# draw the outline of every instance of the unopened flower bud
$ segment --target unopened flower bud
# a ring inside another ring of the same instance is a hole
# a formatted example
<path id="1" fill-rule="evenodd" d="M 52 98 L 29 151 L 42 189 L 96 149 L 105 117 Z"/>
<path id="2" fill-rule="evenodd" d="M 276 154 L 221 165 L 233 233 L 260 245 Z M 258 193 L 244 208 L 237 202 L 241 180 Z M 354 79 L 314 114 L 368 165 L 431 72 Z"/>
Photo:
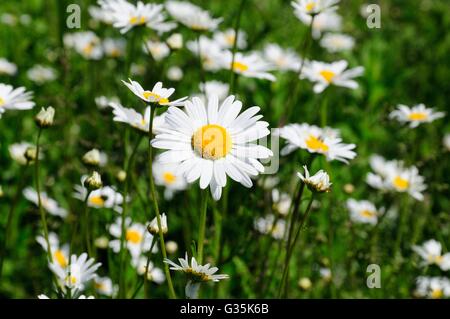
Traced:
<path id="1" fill-rule="evenodd" d="M 108 247 L 109 241 L 107 237 L 106 236 L 102 236 L 95 239 L 94 243 L 96 247 L 102 249 L 106 249 Z"/>
<path id="2" fill-rule="evenodd" d="M 299 287 L 303 289 L 304 290 L 309 290 L 311 288 L 312 284 L 311 280 L 310 279 L 306 277 L 301 277 L 303 278 L 300 278 L 298 283 Z"/>
<path id="3" fill-rule="evenodd" d="M 166 249 L 169 254 L 174 254 L 178 249 L 178 244 L 174 241 L 168 241 L 166 244 Z"/>
<path id="4" fill-rule="evenodd" d="M 95 171 L 88 177 L 87 177 L 85 181 L 84 182 L 84 186 L 90 190 L 95 190 L 101 188 L 103 184 L 102 183 L 101 177 L 99 173 Z"/>
<path id="5" fill-rule="evenodd" d="M 311 176 L 310 175 L 308 170 L 306 166 L 303 166 L 303 167 L 305 171 L 305 176 L 303 176 L 299 171 L 297 174 L 299 178 L 303 181 L 312 192 L 319 192 L 317 193 L 329 192 L 331 189 L 331 185 L 330 181 L 329 176 L 325 171 L 321 170 L 319 171 L 315 174 Z"/>
<path id="6" fill-rule="evenodd" d="M 116 177 L 120 182 L 124 182 L 126 178 L 126 174 L 127 175 L 125 171 L 123 170 L 121 170 L 117 172 Z"/>
<path id="7" fill-rule="evenodd" d="M 28 162 L 32 162 L 36 160 L 37 156 L 37 149 L 34 147 L 28 147 L 26 150 L 24 155 L 26 159 Z"/>
<path id="8" fill-rule="evenodd" d="M 174 34 L 173 34 L 169 37 L 168 37 L 166 41 L 169 47 L 173 50 L 177 50 L 182 48 L 183 46 L 183 39 L 181 34 L 177 33 L 176 33 Z"/>
<path id="9" fill-rule="evenodd" d="M 157 218 L 156 216 L 150 223 L 147 228 L 147 229 L 150 233 L 154 235 L 159 234 L 159 230 Z M 167 217 L 165 213 L 163 213 L 160 217 L 162 218 L 160 218 L 162 233 L 165 234 L 168 232 L 167 219 Z"/>
<path id="10" fill-rule="evenodd" d="M 4 193 L 2 188 L 0 185 L 0 198 L 4 196 Z"/>
<path id="11" fill-rule="evenodd" d="M 343 190 L 344 188 L 344 191 L 348 194 L 350 194 L 354 192 L 354 188 L 355 189 L 353 184 L 345 184 Z"/>
<path id="12" fill-rule="evenodd" d="M 43 108 L 41 108 L 40 112 L 36 115 L 35 120 L 36 122 L 41 128 L 45 128 L 53 125 L 55 110 L 53 107 L 49 106 L 47 109 Z"/>
<path id="13" fill-rule="evenodd" d="M 99 166 L 101 158 L 100 159 L 100 154 L 99 150 L 94 148 L 83 155 L 82 160 L 86 165 L 95 166 Z"/>

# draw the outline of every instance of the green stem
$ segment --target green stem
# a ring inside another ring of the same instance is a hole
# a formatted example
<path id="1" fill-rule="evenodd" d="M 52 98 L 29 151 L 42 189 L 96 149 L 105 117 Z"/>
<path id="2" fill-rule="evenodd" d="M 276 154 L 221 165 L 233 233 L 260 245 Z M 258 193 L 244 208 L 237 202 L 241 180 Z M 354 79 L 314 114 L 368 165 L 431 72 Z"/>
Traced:
<path id="1" fill-rule="evenodd" d="M 203 261 L 204 243 L 206 224 L 207 207 L 208 197 L 208 190 L 204 190 L 203 192 L 201 210 L 200 223 L 199 227 L 198 240 L 197 260 L 200 265 Z"/>
<path id="2" fill-rule="evenodd" d="M 86 248 L 88 253 L 89 257 L 93 258 L 94 257 L 91 245 L 90 238 L 90 227 L 88 210 L 88 201 L 90 193 L 90 191 L 88 191 L 86 195 L 86 197 L 84 201 L 84 218 L 85 220 L 84 231 Z"/>
<path id="3" fill-rule="evenodd" d="M 161 220 L 157 199 L 153 176 L 153 171 L 152 167 L 153 163 L 153 148 L 151 145 L 151 141 L 153 137 L 153 121 L 155 114 L 156 106 L 150 105 L 151 110 L 151 114 L 148 134 L 149 140 L 149 176 L 150 190 L 155 213 L 156 213 L 157 223 L 159 231 L 160 248 L 161 248 L 163 259 L 167 258 L 166 250 L 165 246 L 164 235 L 162 231 Z M 164 262 L 164 269 L 169 289 L 169 294 L 172 299 L 176 299 L 175 291 L 173 287 L 172 280 L 168 264 Z"/>

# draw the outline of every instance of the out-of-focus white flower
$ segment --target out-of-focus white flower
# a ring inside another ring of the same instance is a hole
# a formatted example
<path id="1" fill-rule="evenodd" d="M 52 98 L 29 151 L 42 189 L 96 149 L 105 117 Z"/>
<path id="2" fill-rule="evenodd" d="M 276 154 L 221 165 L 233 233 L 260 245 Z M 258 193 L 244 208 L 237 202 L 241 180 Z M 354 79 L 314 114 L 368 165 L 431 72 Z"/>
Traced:
<path id="1" fill-rule="evenodd" d="M 17 22 L 18 20 L 16 16 L 10 13 L 5 12 L 0 15 L 0 21 L 1 23 L 6 25 L 13 26 L 17 25 Z"/>
<path id="2" fill-rule="evenodd" d="M 435 264 L 438 266 L 444 271 L 450 270 L 450 253 L 442 254 L 442 247 L 441 243 L 433 239 L 424 242 L 421 246 L 414 245 L 412 249 L 423 259 L 423 265 L 430 265 Z"/>
<path id="3" fill-rule="evenodd" d="M 67 210 L 59 206 L 57 202 L 53 199 L 49 198 L 45 192 L 40 192 L 41 202 L 42 207 L 51 215 L 58 216 L 62 218 L 66 218 L 68 214 Z M 25 198 L 37 206 L 39 205 L 38 194 L 32 187 L 28 187 L 23 190 L 23 194 Z"/>
<path id="4" fill-rule="evenodd" d="M 337 32 L 341 30 L 342 26 L 342 17 L 334 11 L 325 11 L 315 16 L 312 27 L 312 35 L 316 40 L 321 36 L 322 32 L 329 31 L 333 32 Z M 297 18 L 305 24 L 310 25 L 312 19 L 311 15 L 298 13 L 298 15 L 296 11 Z"/>
<path id="5" fill-rule="evenodd" d="M 307 277 L 304 277 L 300 278 L 298 283 L 299 287 L 305 290 L 309 290 L 312 286 L 312 284 L 311 280 Z"/>
<path id="6" fill-rule="evenodd" d="M 177 165 L 172 163 L 162 163 L 157 157 L 153 164 L 153 176 L 155 180 L 155 185 L 165 186 L 164 197 L 167 201 L 168 200 L 172 199 L 175 192 L 180 191 L 186 189 L 188 185 L 185 177 L 177 171 Z"/>
<path id="7" fill-rule="evenodd" d="M 321 39 L 320 44 L 321 46 L 329 51 L 329 52 L 334 53 L 343 51 L 347 51 L 353 49 L 355 42 L 354 38 L 350 36 L 345 34 L 335 33 L 328 33 L 324 35 L 325 36 Z"/>
<path id="8" fill-rule="evenodd" d="M 366 200 L 362 200 L 358 201 L 354 199 L 347 199 L 346 205 L 350 213 L 350 218 L 353 222 L 360 223 L 364 223 L 374 225 L 377 223 L 379 213 L 374 204 Z"/>
<path id="9" fill-rule="evenodd" d="M 137 82 L 130 79 L 129 78 L 129 82 L 122 81 L 135 95 L 145 102 L 149 103 L 153 103 L 157 104 L 161 106 L 182 106 L 187 97 L 185 97 L 172 101 L 169 100 L 169 97 L 175 92 L 175 88 L 163 88 L 162 82 L 157 82 L 151 90 L 144 90 L 141 85 Z"/>
<path id="10" fill-rule="evenodd" d="M 125 123 L 140 131 L 148 133 L 149 129 L 150 120 L 151 112 L 150 107 L 146 107 L 144 114 L 140 114 L 135 110 L 131 108 L 126 108 L 119 104 L 115 103 L 110 103 L 110 105 L 113 109 L 114 119 L 113 117 L 113 121 Z M 159 133 L 164 123 L 165 113 L 153 118 L 153 126 L 152 130 L 154 134 Z"/>
<path id="11" fill-rule="evenodd" d="M 356 157 L 356 153 L 352 150 L 357 146 L 354 144 L 343 144 L 338 131 L 327 127 L 325 128 L 320 128 L 314 125 L 304 124 L 289 124 L 279 129 L 277 133 L 283 138 L 287 140 L 287 144 L 281 151 L 281 155 L 286 155 L 299 148 L 304 149 L 311 153 L 317 153 L 322 154 L 326 157 L 328 161 L 334 160 L 338 160 L 346 163 L 350 160 Z"/>
<path id="12" fill-rule="evenodd" d="M 41 85 L 47 82 L 48 82 L 52 81 L 56 79 L 57 75 L 56 71 L 53 68 L 41 65 L 35 65 L 27 71 L 27 75 L 28 79 L 29 79 L 37 84 Z"/>
<path id="13" fill-rule="evenodd" d="M 6 110 L 25 110 L 32 109 L 36 104 L 32 101 L 31 101 L 33 94 L 32 92 L 26 92 L 26 89 L 23 87 L 21 87 L 14 89 L 13 86 L 0 83 L 0 118 L 2 113 Z"/>
<path id="14" fill-rule="evenodd" d="M 126 44 L 126 40 L 122 39 L 107 38 L 103 40 L 102 44 L 104 52 L 107 57 L 116 58 L 121 57 L 125 55 Z"/>
<path id="15" fill-rule="evenodd" d="M 28 162 L 27 157 L 25 156 L 27 149 L 34 147 L 33 145 L 27 142 L 23 142 L 19 143 L 11 144 L 8 149 L 9 149 L 9 152 L 12 159 L 21 165 L 26 165 Z"/>
<path id="16" fill-rule="evenodd" d="M 53 262 L 58 264 L 63 268 L 67 266 L 69 261 L 69 244 L 60 245 L 59 237 L 55 233 L 51 232 L 48 235 L 49 243 L 51 250 L 52 254 Z M 44 236 L 36 236 L 36 240 L 43 248 L 48 253 L 48 246 Z"/>
<path id="17" fill-rule="evenodd" d="M 279 218 L 277 218 L 273 215 L 268 215 L 268 216 L 257 218 L 254 223 L 255 229 L 262 234 L 271 236 L 275 239 L 280 240 L 284 238 L 286 234 L 287 229 L 286 220 Z"/>
<path id="18" fill-rule="evenodd" d="M 181 34 L 179 33 L 174 33 L 166 39 L 166 42 L 170 49 L 174 50 L 178 50 L 182 48 L 183 46 L 183 38 Z"/>
<path id="19" fill-rule="evenodd" d="M 332 277 L 332 273 L 330 269 L 325 267 L 323 267 L 319 269 L 319 273 L 322 279 L 324 279 L 326 281 L 331 281 Z"/>
<path id="20" fill-rule="evenodd" d="M 298 0 L 290 2 L 294 8 L 296 15 L 308 15 L 310 16 L 319 14 L 323 12 L 337 10 L 337 5 L 340 0 Z"/>
<path id="21" fill-rule="evenodd" d="M 157 41 L 153 41 L 149 40 L 148 42 L 147 40 L 143 46 L 145 52 L 150 52 L 151 56 L 157 61 L 160 61 L 170 55 L 170 49 L 168 45 L 164 42 Z"/>
<path id="22" fill-rule="evenodd" d="M 272 192 L 272 198 L 273 206 L 276 211 L 283 216 L 287 216 L 289 214 L 289 210 L 292 202 L 291 197 L 289 194 L 282 192 L 277 189 L 273 189 Z"/>
<path id="23" fill-rule="evenodd" d="M 183 77 L 183 72 L 181 68 L 176 66 L 171 66 L 167 71 L 167 78 L 172 81 L 180 81 Z"/>
<path id="24" fill-rule="evenodd" d="M 443 139 L 443 144 L 445 148 L 449 153 L 450 151 L 450 134 L 449 133 L 445 134 L 445 135 Z"/>
<path id="25" fill-rule="evenodd" d="M 298 72 L 300 68 L 301 62 L 301 58 L 291 49 L 285 49 L 281 48 L 278 44 L 270 43 L 265 46 L 263 53 L 265 59 L 275 66 L 278 70 L 283 71 L 293 71 Z"/>
<path id="26" fill-rule="evenodd" d="M 299 178 L 303 181 L 311 191 L 316 192 L 322 193 L 323 192 L 329 192 L 331 189 L 331 185 L 329 176 L 325 171 L 321 170 L 320 170 L 316 173 L 314 175 L 310 176 L 309 172 L 306 166 L 303 166 L 305 173 L 304 177 L 299 171 L 297 174 Z"/>
<path id="27" fill-rule="evenodd" d="M 101 41 L 95 33 L 91 31 L 85 31 L 81 32 L 77 32 L 65 34 L 63 40 L 65 46 L 69 48 L 73 48 L 75 51 L 86 59 L 93 60 L 100 60 L 103 56 L 103 49 Z"/>
<path id="28" fill-rule="evenodd" d="M 223 101 L 228 95 L 229 91 L 229 84 L 218 81 L 212 80 L 213 81 L 208 81 L 204 83 L 200 83 L 200 89 L 204 94 L 206 98 L 209 98 L 215 95 L 219 97 L 219 101 Z"/>
<path id="29" fill-rule="evenodd" d="M 16 64 L 13 63 L 4 58 L 0 58 L 0 75 L 4 74 L 9 75 L 15 75 L 17 72 L 17 68 Z"/>
<path id="30" fill-rule="evenodd" d="M 112 296 L 114 292 L 113 282 L 112 282 L 111 278 L 107 277 L 95 277 L 94 280 L 94 286 L 97 292 L 103 295 L 108 296 Z"/>
<path id="31" fill-rule="evenodd" d="M 450 297 L 450 279 L 443 277 L 427 277 L 421 276 L 417 278 L 417 286 L 416 291 L 419 296 L 422 297 L 434 299 L 440 299 L 444 297 L 446 298 Z"/>
<path id="32" fill-rule="evenodd" d="M 95 98 L 95 102 L 97 106 L 101 109 L 104 109 L 108 107 L 111 103 L 115 103 L 120 104 L 120 101 L 118 97 L 114 96 L 110 97 L 103 96 L 99 96 Z"/>
<path id="33" fill-rule="evenodd" d="M 121 193 L 116 191 L 110 186 L 104 186 L 99 189 L 91 191 L 89 195 L 87 203 L 89 207 L 98 208 L 110 208 L 120 213 L 122 210 L 121 206 L 123 202 L 123 197 Z M 75 185 L 75 191 L 73 197 L 78 199 L 84 201 L 89 191 L 83 186 L 87 176 L 83 176 L 81 179 L 81 185 Z"/>
<path id="34" fill-rule="evenodd" d="M 247 35 L 244 31 L 240 30 L 239 29 L 237 41 L 235 31 L 234 29 L 228 29 L 224 31 L 218 31 L 214 33 L 213 38 L 214 41 L 219 44 L 220 47 L 224 49 L 229 49 L 233 48 L 234 44 L 235 40 L 236 42 L 236 47 L 241 50 L 246 48 L 247 44 Z"/>
<path id="35" fill-rule="evenodd" d="M 430 123 L 437 119 L 441 118 L 445 116 L 445 112 L 435 112 L 433 108 L 428 108 L 423 104 L 419 104 L 410 108 L 410 107 L 400 104 L 396 107 L 398 108 L 389 114 L 390 119 L 397 119 L 399 122 L 408 124 L 410 128 L 414 128 L 418 127 L 421 123 Z"/>
<path id="36" fill-rule="evenodd" d="M 178 244 L 174 241 L 169 241 L 167 242 L 166 243 L 166 247 L 167 253 L 171 254 L 175 253 L 178 249 Z"/>
<path id="37" fill-rule="evenodd" d="M 222 22 L 222 18 L 215 19 L 211 17 L 208 11 L 204 10 L 197 6 L 191 3 L 183 1 L 166 1 L 166 8 L 170 15 L 176 20 L 191 29 L 198 31 L 202 31 L 215 30 L 220 23 Z"/>
<path id="38" fill-rule="evenodd" d="M 130 71 L 132 75 L 136 75 L 143 76 L 145 74 L 146 70 L 145 66 L 141 64 L 133 63 L 131 65 L 131 69 Z"/>
<path id="39" fill-rule="evenodd" d="M 100 7 L 94 6 L 92 6 L 92 5 L 88 7 L 88 11 L 93 20 L 99 21 L 106 24 L 112 24 L 113 22 L 113 17 L 107 12 Z"/>
<path id="40" fill-rule="evenodd" d="M 165 276 L 163 271 L 159 268 L 154 266 L 154 264 L 150 261 L 148 268 L 147 276 L 148 280 L 156 283 L 157 284 L 162 284 L 165 280 Z M 136 270 L 139 275 L 145 275 L 147 266 L 147 258 L 143 256 L 142 256 L 137 259 L 134 259 L 131 261 L 132 265 Z"/>
<path id="41" fill-rule="evenodd" d="M 263 59 L 260 54 L 253 52 L 248 53 L 244 54 L 239 52 L 236 53 L 233 61 L 233 54 L 229 51 L 225 51 L 221 56 L 221 62 L 222 68 L 227 69 L 231 69 L 236 73 L 242 75 L 246 77 L 254 78 L 263 79 L 271 81 L 275 81 L 276 77 L 269 72 L 273 70 L 274 66 Z"/>
<path id="42" fill-rule="evenodd" d="M 203 68 L 208 71 L 215 71 L 220 70 L 223 66 L 223 51 L 219 44 L 215 41 L 205 36 L 201 35 L 198 41 L 187 41 L 186 46 L 194 55 L 198 56 L 200 51 L 200 59 L 202 63 Z M 228 63 L 228 69 L 229 69 L 231 63 Z"/>
<path id="43" fill-rule="evenodd" d="M 352 89 L 358 89 L 358 83 L 352 79 L 362 75 L 364 71 L 364 67 L 357 67 L 346 70 L 349 62 L 342 60 L 331 63 L 327 63 L 316 61 L 312 61 L 305 64 L 301 77 L 309 79 L 311 82 L 315 83 L 314 88 L 314 93 L 321 93 L 330 85 L 340 86 Z"/>

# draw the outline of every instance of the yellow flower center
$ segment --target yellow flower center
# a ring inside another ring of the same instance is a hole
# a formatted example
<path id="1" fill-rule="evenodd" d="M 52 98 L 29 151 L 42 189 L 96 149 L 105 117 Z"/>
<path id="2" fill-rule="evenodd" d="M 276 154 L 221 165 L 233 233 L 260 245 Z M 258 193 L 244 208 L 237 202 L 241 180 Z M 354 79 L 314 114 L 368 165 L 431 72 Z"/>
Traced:
<path id="1" fill-rule="evenodd" d="M 173 184 L 176 180 L 176 176 L 170 172 L 164 172 L 163 175 L 163 180 L 168 184 Z"/>
<path id="2" fill-rule="evenodd" d="M 320 75 L 327 81 L 325 82 L 331 83 L 334 78 L 336 75 L 337 74 L 332 71 L 328 70 L 322 70 L 324 71 L 320 71 Z"/>
<path id="3" fill-rule="evenodd" d="M 110 53 L 110 56 L 115 58 L 120 56 L 121 55 L 121 51 L 117 49 L 112 49 Z"/>
<path id="4" fill-rule="evenodd" d="M 90 43 L 86 45 L 83 49 L 83 53 L 87 55 L 90 55 L 92 52 L 94 47 L 92 43 Z"/>
<path id="5" fill-rule="evenodd" d="M 130 229 L 129 228 L 126 232 L 126 240 L 131 242 L 135 244 L 137 244 L 141 242 L 142 240 L 142 236 L 138 231 Z"/>
<path id="6" fill-rule="evenodd" d="M 249 66 L 240 62 L 235 62 L 237 61 L 233 62 L 233 67 L 232 67 L 234 71 L 238 71 L 243 72 L 247 71 L 249 68 Z"/>
<path id="7" fill-rule="evenodd" d="M 146 18 L 141 16 L 142 17 L 133 16 L 129 19 L 129 23 L 133 25 L 142 25 L 146 23 Z"/>
<path id="8" fill-rule="evenodd" d="M 235 35 L 233 34 L 229 34 L 225 36 L 225 40 L 227 43 L 227 44 L 231 46 L 234 45 L 235 37 Z"/>
<path id="9" fill-rule="evenodd" d="M 225 157 L 232 149 L 232 142 L 231 137 L 225 128 L 219 125 L 214 124 L 210 124 L 202 127 L 197 130 L 192 137 L 191 143 L 194 150 L 199 155 L 204 158 L 214 160 Z"/>
<path id="10" fill-rule="evenodd" d="M 93 196 L 89 198 L 89 202 L 94 205 L 96 206 L 100 206 L 100 207 L 104 206 L 105 200 L 100 196 Z"/>
<path id="11" fill-rule="evenodd" d="M 67 260 L 64 255 L 62 251 L 60 250 L 56 250 L 53 255 L 54 258 L 58 263 L 63 268 L 67 266 Z"/>
<path id="12" fill-rule="evenodd" d="M 315 7 L 316 4 L 314 2 L 310 2 L 306 4 L 305 8 L 307 12 L 311 12 Z"/>
<path id="13" fill-rule="evenodd" d="M 396 176 L 393 182 L 394 186 L 401 190 L 404 190 L 408 188 L 409 186 L 409 181 L 399 176 Z"/>
<path id="14" fill-rule="evenodd" d="M 147 100 L 151 99 L 151 100 L 160 104 L 161 105 L 168 104 L 169 102 L 170 101 L 166 98 L 164 98 L 157 94 L 150 91 L 144 91 L 143 93 L 143 97 Z"/>
<path id="15" fill-rule="evenodd" d="M 433 289 L 431 293 L 431 297 L 434 299 L 438 299 L 442 298 L 443 294 L 443 293 L 442 289 Z"/>
<path id="16" fill-rule="evenodd" d="M 434 255 L 428 255 L 428 259 L 427 257 L 429 263 L 441 264 L 443 260 L 443 256 L 437 255 L 438 256 Z"/>
<path id="17" fill-rule="evenodd" d="M 329 149 L 329 147 L 319 139 L 315 137 L 312 135 L 310 135 L 306 142 L 307 147 L 311 149 L 316 151 L 327 152 Z"/>
<path id="18" fill-rule="evenodd" d="M 428 116 L 426 113 L 422 112 L 412 112 L 408 117 L 409 120 L 414 121 L 419 121 L 426 120 Z"/>
<path id="19" fill-rule="evenodd" d="M 367 210 L 363 210 L 360 214 L 362 216 L 368 218 L 374 217 L 376 214 L 375 212 Z"/>
<path id="20" fill-rule="evenodd" d="M 5 104 L 5 100 L 1 97 L 0 98 L 0 107 L 4 105 Z"/>
<path id="21" fill-rule="evenodd" d="M 94 285 L 94 287 L 98 290 L 103 290 L 105 289 L 105 285 L 103 283 L 99 282 L 95 282 Z"/>
<path id="22" fill-rule="evenodd" d="M 76 284 L 77 280 L 77 278 L 71 275 L 69 275 L 68 277 L 67 275 L 66 281 L 71 284 L 73 285 Z"/>

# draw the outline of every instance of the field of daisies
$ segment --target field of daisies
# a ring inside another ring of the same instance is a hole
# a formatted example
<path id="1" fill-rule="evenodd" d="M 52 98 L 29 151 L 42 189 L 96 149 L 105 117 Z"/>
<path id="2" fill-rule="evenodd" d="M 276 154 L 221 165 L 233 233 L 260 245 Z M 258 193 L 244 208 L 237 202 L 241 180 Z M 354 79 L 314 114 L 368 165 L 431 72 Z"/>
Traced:
<path id="1" fill-rule="evenodd" d="M 446 0 L 386 0 L 372 1 L 307 0 L 147 1 L 123 0 L 2 0 L 0 8 L 0 298 L 63 299 L 228 298 L 450 298 L 450 126 L 448 119 L 450 30 L 450 9 Z"/>

